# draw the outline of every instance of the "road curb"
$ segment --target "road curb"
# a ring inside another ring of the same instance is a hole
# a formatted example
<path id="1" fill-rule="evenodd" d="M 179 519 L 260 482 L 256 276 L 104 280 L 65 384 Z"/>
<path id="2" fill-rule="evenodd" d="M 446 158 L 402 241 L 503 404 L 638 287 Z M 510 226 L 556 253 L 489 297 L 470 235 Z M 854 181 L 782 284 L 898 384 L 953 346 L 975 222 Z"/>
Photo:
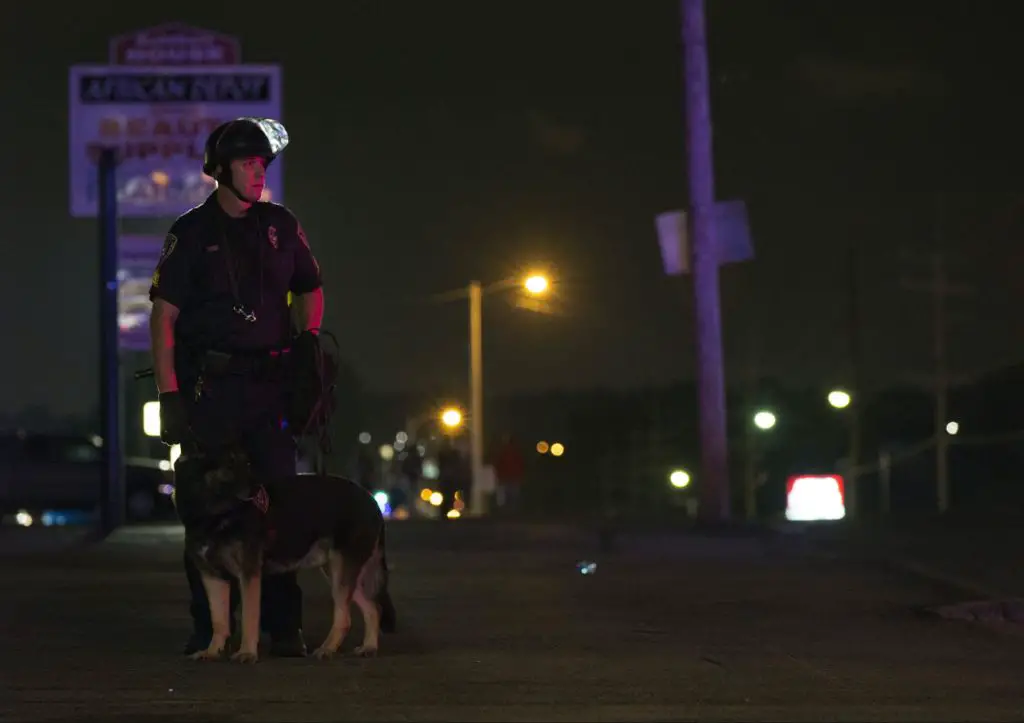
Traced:
<path id="1" fill-rule="evenodd" d="M 821 553 L 854 560 L 858 559 L 869 564 L 877 565 L 896 573 L 917 579 L 928 584 L 942 587 L 955 596 L 968 599 L 993 601 L 998 600 L 1015 599 L 1015 596 L 974 579 L 946 571 L 937 566 L 927 564 L 913 558 L 902 555 L 887 554 L 880 550 L 868 550 L 855 546 L 851 548 L 836 539 L 810 537 L 808 541 Z"/>
<path id="2" fill-rule="evenodd" d="M 919 613 L 946 621 L 964 622 L 981 626 L 998 633 L 1024 638 L 1024 600 L 968 578 L 951 574 L 907 558 L 889 558 L 885 560 L 889 568 L 933 585 L 940 585 L 956 595 L 967 599 L 959 602 L 920 607 Z"/>
<path id="3" fill-rule="evenodd" d="M 935 567 L 924 564 L 909 558 L 895 557 L 885 557 L 881 562 L 891 569 L 912 576 L 933 584 L 938 584 L 961 596 L 970 598 L 992 600 L 1008 599 L 1012 597 L 1003 592 L 974 580 L 943 571 Z"/>

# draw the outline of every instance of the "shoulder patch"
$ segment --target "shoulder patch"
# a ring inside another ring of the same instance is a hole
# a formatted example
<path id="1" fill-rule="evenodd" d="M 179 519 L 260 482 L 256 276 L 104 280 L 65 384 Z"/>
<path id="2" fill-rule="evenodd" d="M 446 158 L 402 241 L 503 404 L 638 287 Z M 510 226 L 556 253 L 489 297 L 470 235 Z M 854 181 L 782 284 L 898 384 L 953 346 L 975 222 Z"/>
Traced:
<path id="1" fill-rule="evenodd" d="M 172 233 L 168 233 L 164 240 L 157 266 L 157 270 L 159 270 L 168 257 L 172 254 L 175 249 L 179 239 Z"/>

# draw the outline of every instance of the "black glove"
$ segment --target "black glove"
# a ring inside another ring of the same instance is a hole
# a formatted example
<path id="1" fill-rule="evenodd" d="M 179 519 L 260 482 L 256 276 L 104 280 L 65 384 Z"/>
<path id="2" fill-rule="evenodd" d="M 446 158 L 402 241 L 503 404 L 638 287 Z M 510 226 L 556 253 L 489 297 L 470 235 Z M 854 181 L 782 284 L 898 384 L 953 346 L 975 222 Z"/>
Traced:
<path id="1" fill-rule="evenodd" d="M 168 446 L 182 443 L 189 430 L 183 402 L 179 391 L 160 393 L 159 402 L 161 441 Z"/>
<path id="2" fill-rule="evenodd" d="M 336 362 L 323 351 L 319 338 L 312 331 L 304 331 L 293 340 L 291 351 L 292 374 L 290 396 L 287 415 L 293 434 L 302 435 L 315 431 L 323 425 L 333 409 L 333 387 L 337 373 Z"/>
<path id="3" fill-rule="evenodd" d="M 314 332 L 308 330 L 302 332 L 296 336 L 292 343 L 292 354 L 298 368 L 307 368 L 312 367 L 318 364 L 320 351 L 319 340 Z"/>

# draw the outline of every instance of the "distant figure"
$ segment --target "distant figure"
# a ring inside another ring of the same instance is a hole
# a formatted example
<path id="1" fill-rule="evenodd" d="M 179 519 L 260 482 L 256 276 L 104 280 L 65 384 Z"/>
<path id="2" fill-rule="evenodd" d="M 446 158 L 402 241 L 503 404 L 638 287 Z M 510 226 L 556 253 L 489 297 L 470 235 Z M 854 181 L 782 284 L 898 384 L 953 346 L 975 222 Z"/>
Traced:
<path id="1" fill-rule="evenodd" d="M 511 435 L 504 434 L 495 459 L 495 468 L 500 494 L 502 508 L 511 513 L 521 512 L 521 503 L 522 489 L 525 467 L 524 457 Z"/>

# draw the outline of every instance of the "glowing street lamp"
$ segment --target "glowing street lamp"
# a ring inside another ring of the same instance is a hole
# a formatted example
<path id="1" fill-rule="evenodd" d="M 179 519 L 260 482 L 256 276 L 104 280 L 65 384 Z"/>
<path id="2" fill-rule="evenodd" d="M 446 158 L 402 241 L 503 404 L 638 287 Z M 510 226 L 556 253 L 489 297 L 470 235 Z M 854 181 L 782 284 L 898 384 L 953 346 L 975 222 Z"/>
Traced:
<path id="1" fill-rule="evenodd" d="M 440 416 L 441 421 L 444 426 L 450 430 L 456 429 L 462 424 L 463 416 L 459 410 L 453 407 L 450 407 L 443 410 Z"/>
<path id="2" fill-rule="evenodd" d="M 830 391 L 827 398 L 829 403 L 833 408 L 840 409 L 844 409 L 848 407 L 852 401 L 849 393 L 839 389 Z"/>
<path id="3" fill-rule="evenodd" d="M 534 274 L 525 279 L 523 286 L 527 292 L 533 295 L 540 295 L 546 292 L 549 287 L 549 282 L 546 276 L 538 274 Z"/>
<path id="4" fill-rule="evenodd" d="M 754 415 L 753 420 L 755 426 L 762 430 L 770 430 L 777 424 L 777 418 L 771 411 L 763 410 L 758 412 Z"/>
<path id="5" fill-rule="evenodd" d="M 671 472 L 669 476 L 669 481 L 671 486 L 676 489 L 683 489 L 689 486 L 691 482 L 691 477 L 689 473 L 681 469 L 676 469 Z"/>
<path id="6" fill-rule="evenodd" d="M 478 510 L 482 507 L 483 449 L 483 376 L 482 341 L 482 300 L 485 292 L 507 290 L 517 287 L 521 284 L 524 291 L 531 296 L 540 296 L 546 293 L 551 285 L 547 275 L 535 273 L 528 276 L 520 282 L 514 278 L 505 279 L 489 286 L 485 289 L 481 283 L 475 280 L 470 283 L 468 291 L 469 301 L 470 353 L 470 421 L 469 428 L 472 489 L 474 498 L 470 503 L 470 509 Z"/>

